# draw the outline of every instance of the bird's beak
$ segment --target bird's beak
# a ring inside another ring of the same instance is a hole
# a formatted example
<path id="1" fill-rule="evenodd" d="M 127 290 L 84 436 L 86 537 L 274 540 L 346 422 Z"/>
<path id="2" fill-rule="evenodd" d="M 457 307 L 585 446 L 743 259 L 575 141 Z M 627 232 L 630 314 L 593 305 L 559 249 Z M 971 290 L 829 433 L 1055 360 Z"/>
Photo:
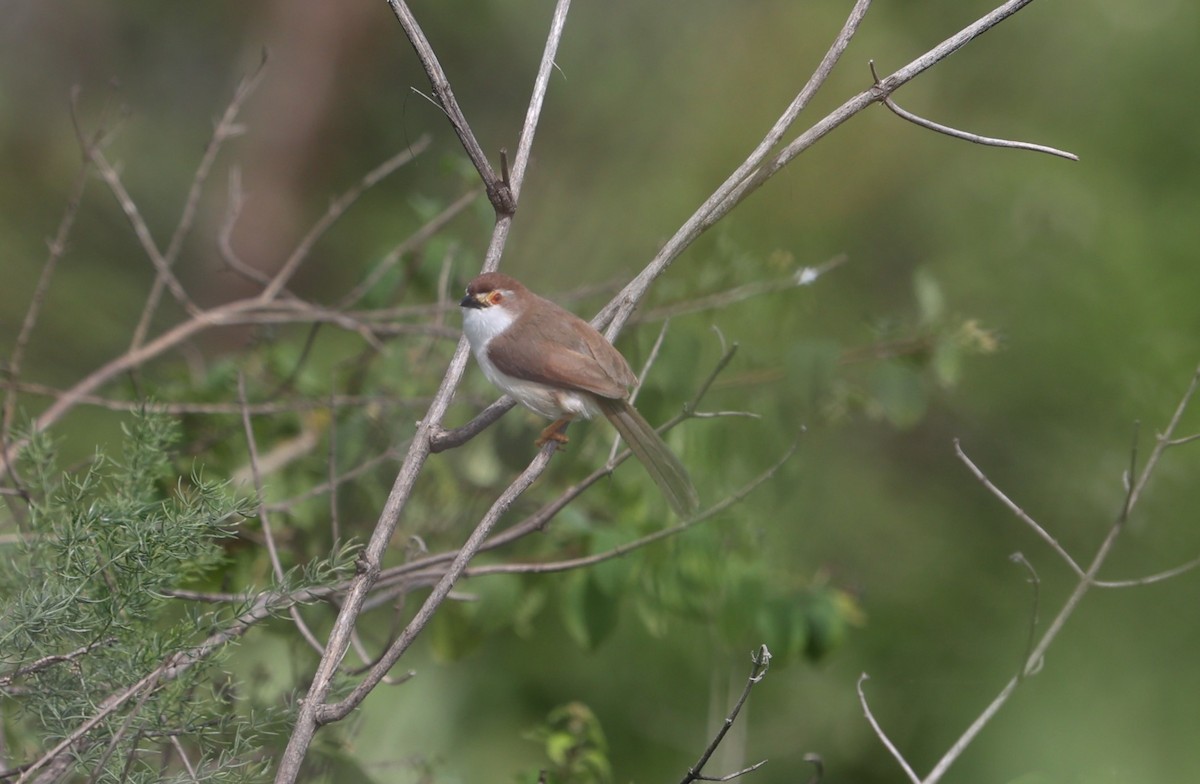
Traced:
<path id="1" fill-rule="evenodd" d="M 465 308 L 479 309 L 484 307 L 483 303 L 478 300 L 475 296 L 469 294 L 460 301 L 460 307 Z"/>

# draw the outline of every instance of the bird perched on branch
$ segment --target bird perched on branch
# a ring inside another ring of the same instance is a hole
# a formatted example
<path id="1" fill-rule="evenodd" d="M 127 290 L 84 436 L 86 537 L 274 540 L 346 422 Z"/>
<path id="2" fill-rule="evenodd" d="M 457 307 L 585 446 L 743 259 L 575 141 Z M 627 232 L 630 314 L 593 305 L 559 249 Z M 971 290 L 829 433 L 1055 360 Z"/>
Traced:
<path id="1" fill-rule="evenodd" d="M 470 282 L 460 303 L 464 316 L 464 331 L 480 367 L 491 382 L 526 407 L 540 415 L 555 420 L 542 433 L 536 443 L 539 447 L 549 442 L 566 443 L 565 426 L 577 417 L 589 418 L 600 412 L 610 421 L 651 476 L 677 515 L 686 516 L 699 508 L 698 495 L 683 465 L 629 401 L 630 388 L 638 381 L 623 356 L 591 325 L 554 303 L 535 294 L 512 277 L 496 272 L 481 274 Z"/>

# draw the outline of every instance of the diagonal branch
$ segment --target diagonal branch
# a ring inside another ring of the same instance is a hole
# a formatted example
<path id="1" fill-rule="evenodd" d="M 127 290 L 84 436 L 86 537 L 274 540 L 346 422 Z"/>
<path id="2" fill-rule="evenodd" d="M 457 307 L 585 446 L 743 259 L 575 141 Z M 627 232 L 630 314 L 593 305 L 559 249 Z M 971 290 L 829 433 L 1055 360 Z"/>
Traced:
<path id="1" fill-rule="evenodd" d="M 753 179 L 761 169 L 771 150 L 775 148 L 815 94 L 826 81 L 855 34 L 870 5 L 870 0 L 857 0 L 849 16 L 822 60 L 808 81 L 755 149 L 747 158 L 677 231 L 653 259 L 592 322 L 607 323 L 610 341 L 620 331 L 652 282 L 697 238 L 726 214 L 748 193 L 745 184 Z"/>
<path id="2" fill-rule="evenodd" d="M 1077 155 L 1053 147 L 1032 143 L 988 137 L 956 129 L 919 116 L 900 107 L 890 96 L 885 94 L 881 102 L 896 115 L 918 126 L 946 135 L 981 145 L 1024 150 L 1044 153 L 1074 161 L 1080 160 Z M 869 64 L 876 87 L 881 87 L 873 59 Z"/>
<path id="3" fill-rule="evenodd" d="M 1159 437 L 1136 481 L 1132 482 L 1122 509 L 1077 584 L 1028 656 L 1023 667 L 1008 683 L 943 756 L 925 778 L 922 784 L 936 784 L 1008 700 L 1027 675 L 1036 671 L 1040 667 L 1046 653 L 1091 587 L 1095 586 L 1095 577 L 1104 565 L 1138 500 L 1141 492 L 1149 481 L 1163 453 L 1170 445 L 1180 421 L 1200 383 L 1200 368 L 1198 368 L 1167 426 Z"/>
<path id="4" fill-rule="evenodd" d="M 508 182 L 499 177 L 489 163 L 454 95 L 447 76 L 427 38 L 404 0 L 388 0 L 388 4 L 398 20 L 425 70 L 437 100 L 484 183 L 487 194 L 498 216 L 511 215 L 516 209 L 516 197 Z"/>
<path id="5" fill-rule="evenodd" d="M 744 689 L 720 727 L 697 761 L 689 769 L 679 783 L 688 784 L 696 780 L 715 781 L 727 781 L 752 771 L 764 764 L 765 760 L 735 773 L 718 778 L 703 776 L 702 770 L 718 747 L 732 726 L 754 687 L 764 678 L 769 667 L 772 655 L 764 643 L 752 656 L 752 668 Z"/>
<path id="6" fill-rule="evenodd" d="M 342 216 L 364 192 L 421 154 L 430 144 L 430 136 L 424 134 L 412 144 L 382 163 L 363 177 L 360 181 L 331 202 L 324 216 L 315 223 L 301 240 L 259 296 L 260 301 L 268 302 L 276 298 L 294 275 L 300 266 L 309 256 L 313 246 Z"/>
<path id="7" fill-rule="evenodd" d="M 241 128 L 237 123 L 237 117 L 243 105 L 260 83 L 265 73 L 267 54 L 264 50 L 259 66 L 251 76 L 242 79 L 235 90 L 234 96 L 216 126 L 193 177 L 180 219 L 163 255 L 163 263 L 169 269 L 173 267 L 178 259 L 183 242 L 193 226 L 201 194 L 214 162 L 224 142 L 241 134 Z M 155 278 L 145 303 L 130 344 L 130 348 L 136 348 L 144 342 L 152 318 L 157 309 L 164 286 L 169 282 L 160 271 Z"/>
<path id="8" fill-rule="evenodd" d="M 378 685 L 409 647 L 431 618 L 466 569 L 470 561 L 478 552 L 498 520 L 516 500 L 540 475 L 557 449 L 557 444 L 552 442 L 545 445 L 518 478 L 500 495 L 457 553 L 443 575 L 413 618 L 386 652 L 348 696 L 339 702 L 322 706 L 317 718 L 318 725 L 343 719 L 362 702 L 371 691 Z"/>

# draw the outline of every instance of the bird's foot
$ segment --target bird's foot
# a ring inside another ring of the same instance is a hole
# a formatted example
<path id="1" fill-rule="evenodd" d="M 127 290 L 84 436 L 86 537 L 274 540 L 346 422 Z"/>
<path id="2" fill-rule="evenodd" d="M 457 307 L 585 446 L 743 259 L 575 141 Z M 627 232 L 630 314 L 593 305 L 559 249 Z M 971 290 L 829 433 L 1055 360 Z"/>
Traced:
<path id="1" fill-rule="evenodd" d="M 571 420 L 570 418 L 560 418 L 552 423 L 544 429 L 534 444 L 540 448 L 546 444 L 552 442 L 556 443 L 558 449 L 562 449 L 565 444 L 569 442 L 569 437 L 562 431 Z"/>

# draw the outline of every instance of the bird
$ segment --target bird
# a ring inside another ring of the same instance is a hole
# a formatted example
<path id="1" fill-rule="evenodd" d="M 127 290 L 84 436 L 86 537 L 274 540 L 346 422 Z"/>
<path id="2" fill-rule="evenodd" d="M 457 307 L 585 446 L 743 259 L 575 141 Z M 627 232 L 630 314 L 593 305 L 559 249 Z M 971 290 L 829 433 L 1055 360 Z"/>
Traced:
<path id="1" fill-rule="evenodd" d="M 540 447 L 552 441 L 561 446 L 569 440 L 563 430 L 575 418 L 590 418 L 599 412 L 609 420 L 660 489 L 674 512 L 684 518 L 699 508 L 699 497 L 685 467 L 629 401 L 630 390 L 638 380 L 622 354 L 590 324 L 553 302 L 535 294 L 510 275 L 488 271 L 470 280 L 460 304 L 463 314 L 464 333 L 480 368 L 491 383 L 532 411 L 553 421 L 534 443 Z"/>

